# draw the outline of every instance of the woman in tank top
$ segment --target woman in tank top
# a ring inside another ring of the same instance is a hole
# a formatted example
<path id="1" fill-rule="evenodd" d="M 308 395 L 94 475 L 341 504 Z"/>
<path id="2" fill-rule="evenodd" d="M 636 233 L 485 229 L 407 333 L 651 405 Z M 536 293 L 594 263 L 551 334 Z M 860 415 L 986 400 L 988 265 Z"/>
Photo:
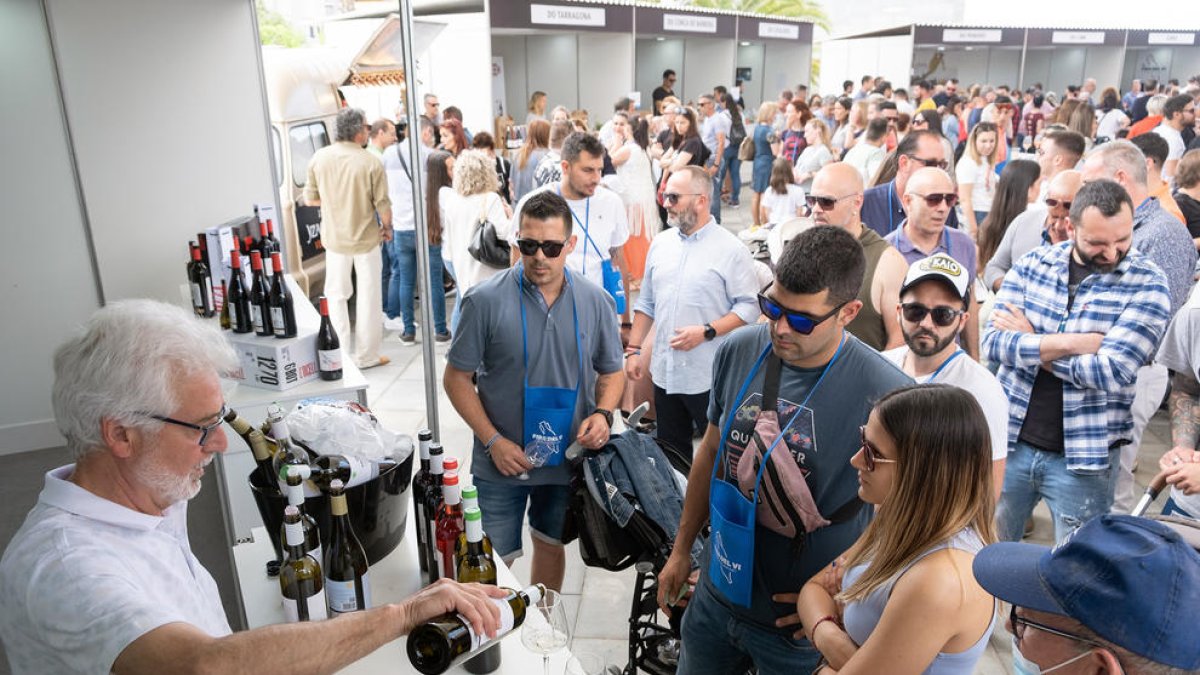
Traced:
<path id="1" fill-rule="evenodd" d="M 995 625 L 994 599 L 973 580 L 972 562 L 981 547 L 994 541 L 990 438 L 984 413 L 970 393 L 949 385 L 927 384 L 896 390 L 879 401 L 863 429 L 862 446 L 850 461 L 859 473 L 859 498 L 876 507 L 875 517 L 862 536 L 846 553 L 812 578 L 799 593 L 798 612 L 806 633 L 829 665 L 817 670 L 823 675 L 861 673 L 972 675 Z"/>

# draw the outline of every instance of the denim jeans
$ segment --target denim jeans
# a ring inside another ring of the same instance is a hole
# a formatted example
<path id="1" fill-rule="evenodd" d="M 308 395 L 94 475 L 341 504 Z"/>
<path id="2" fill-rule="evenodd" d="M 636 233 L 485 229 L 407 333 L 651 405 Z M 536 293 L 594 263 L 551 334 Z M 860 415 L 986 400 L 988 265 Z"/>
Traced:
<path id="1" fill-rule="evenodd" d="M 1001 540 L 1018 541 L 1022 538 L 1025 523 L 1039 499 L 1044 499 L 1051 512 L 1055 530 L 1055 541 L 1060 542 L 1071 532 L 1093 517 L 1108 513 L 1112 505 L 1116 478 L 1119 467 L 1119 449 L 1109 450 L 1109 467 L 1101 472 L 1074 473 L 1067 470 L 1065 454 L 1039 450 L 1025 443 L 1019 442 L 1013 444 L 1007 456 L 1003 489 L 997 508 L 996 520 Z"/>
<path id="2" fill-rule="evenodd" d="M 721 181 L 719 177 L 721 173 L 719 167 L 718 170 L 711 180 L 712 184 L 712 197 L 710 205 L 710 213 L 716 223 L 721 224 Z M 724 165 L 724 161 L 720 161 L 720 165 Z"/>
<path id="3" fill-rule="evenodd" d="M 738 146 L 733 146 L 726 149 L 723 155 L 723 160 L 717 175 L 718 184 L 722 184 L 727 173 L 732 174 L 730 175 L 731 187 L 731 195 L 730 199 L 731 205 L 737 205 L 740 201 L 740 193 L 742 188 L 741 169 L 741 161 L 738 157 Z"/>
<path id="4" fill-rule="evenodd" d="M 381 309 L 386 315 L 389 305 L 389 299 L 391 295 L 391 280 L 393 273 L 393 266 L 391 260 L 391 251 L 392 245 L 387 242 L 383 242 L 380 249 L 382 262 L 381 269 L 381 296 L 382 304 Z M 394 315 L 388 315 L 388 318 L 394 318 Z M 394 237 L 396 233 L 393 229 Z"/>
<path id="5" fill-rule="evenodd" d="M 391 244 L 392 264 L 391 287 L 387 295 L 388 301 L 386 312 L 391 319 L 401 315 L 404 326 L 403 331 L 406 334 L 415 334 L 414 304 L 417 264 L 415 245 L 415 231 L 395 231 Z M 430 274 L 431 278 L 430 291 L 435 332 L 446 333 L 445 294 L 443 290 L 443 276 L 441 246 L 429 245 Z"/>
<path id="6" fill-rule="evenodd" d="M 752 662 L 760 673 L 811 673 L 820 659 L 820 654 L 806 639 L 797 640 L 778 632 L 765 629 L 736 617 L 713 595 L 707 584 L 702 582 L 698 584 L 684 614 L 682 628 L 682 650 L 677 675 L 725 675 L 744 672 Z"/>

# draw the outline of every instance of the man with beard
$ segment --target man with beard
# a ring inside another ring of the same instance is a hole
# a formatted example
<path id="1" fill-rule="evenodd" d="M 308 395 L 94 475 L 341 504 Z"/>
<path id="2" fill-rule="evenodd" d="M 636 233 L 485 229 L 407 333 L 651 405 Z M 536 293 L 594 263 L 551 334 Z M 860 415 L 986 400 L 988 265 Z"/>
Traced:
<path id="1" fill-rule="evenodd" d="M 1129 443 L 1133 425 L 1131 407 L 1137 370 L 1153 356 L 1170 317 L 1170 296 L 1166 275 L 1146 256 L 1133 247 L 1134 205 L 1128 193 L 1114 181 L 1099 179 L 1084 185 L 1075 196 L 1069 215 L 1074 230 L 1073 241 L 1040 248 L 1019 259 L 1003 280 L 982 344 L 985 357 L 1000 364 L 999 378 L 1009 399 L 1009 452 L 1004 483 L 996 513 L 1000 538 L 1017 541 L 1037 501 L 1044 498 L 1051 512 L 1058 542 L 1091 517 L 1108 512 L 1112 504 L 1120 448 Z"/>
<path id="2" fill-rule="evenodd" d="M 634 308 L 634 319 L 626 354 L 625 374 L 633 381 L 641 380 L 648 370 L 653 383 L 658 437 L 691 458 L 694 433 L 704 428 L 713 374 L 712 367 L 716 351 L 730 331 L 757 320 L 759 311 L 755 303 L 757 284 L 750 252 L 731 232 L 717 224 L 710 215 L 711 181 L 703 168 L 688 166 L 671 174 L 662 197 L 671 227 L 657 234 L 648 252 L 641 292 Z M 652 355 L 643 354 L 641 345 L 653 326 L 655 330 Z"/>
<path id="3" fill-rule="evenodd" d="M 148 300 L 128 300 L 113 303 L 95 313 L 82 333 L 63 344 L 54 355 L 54 417 L 76 462 L 47 472 L 42 493 L 0 560 L 0 633 L 13 673 L 122 673 L 289 672 L 300 663 L 310 672 L 333 673 L 445 611 L 459 611 L 477 628 L 493 633 L 500 625 L 500 613 L 489 600 L 505 593 L 493 587 L 442 580 L 401 603 L 384 604 L 327 621 L 280 624 L 232 634 L 214 580 L 189 548 L 186 503 L 199 492 L 206 466 L 228 447 L 222 420 L 226 412 L 219 374 L 238 368 L 238 357 L 213 323 L 200 321 L 176 306 Z"/>
<path id="4" fill-rule="evenodd" d="M 1000 383 L 990 371 L 973 359 L 964 358 L 965 353 L 958 345 L 958 337 L 967 323 L 975 320 L 968 307 L 970 282 L 965 267 L 945 254 L 936 254 L 909 267 L 895 312 L 906 345 L 886 351 L 882 354 L 920 384 L 933 382 L 958 386 L 974 396 L 985 414 L 990 432 L 994 490 L 998 498 L 1003 480 L 1007 449 L 1008 400 Z"/>

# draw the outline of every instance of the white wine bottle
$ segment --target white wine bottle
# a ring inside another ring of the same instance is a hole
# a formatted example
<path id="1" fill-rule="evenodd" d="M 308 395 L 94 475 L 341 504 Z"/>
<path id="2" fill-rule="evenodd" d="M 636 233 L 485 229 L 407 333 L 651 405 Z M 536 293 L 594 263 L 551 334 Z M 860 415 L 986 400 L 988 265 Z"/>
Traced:
<path id="1" fill-rule="evenodd" d="M 462 555 L 457 555 L 454 562 L 457 580 L 463 583 L 473 582 L 492 585 L 497 585 L 497 570 L 490 548 L 485 549 L 483 544 L 485 537 L 482 527 L 481 512 L 477 506 L 472 506 L 465 509 L 465 530 L 460 537 L 460 541 L 466 541 L 465 550 Z M 502 655 L 500 645 L 496 644 L 480 651 L 478 655 L 472 657 L 463 664 L 468 673 L 478 674 L 492 673 L 500 667 Z M 472 491 L 474 486 L 469 486 Z"/>
<path id="2" fill-rule="evenodd" d="M 311 554 L 318 561 L 322 560 L 322 548 L 317 525 L 314 519 L 306 513 L 305 504 L 305 498 L 300 470 L 293 468 L 289 468 L 285 493 L 290 507 L 295 507 L 301 517 L 302 532 L 307 553 Z M 282 540 L 286 542 L 286 523 L 285 521 Z"/>
<path id="3" fill-rule="evenodd" d="M 328 490 L 333 480 L 338 479 L 342 481 L 345 489 L 350 489 L 374 479 L 398 463 L 394 458 L 386 457 L 375 462 L 352 455 L 331 455 L 319 455 L 313 463 L 311 479 L 317 486 Z"/>
<path id="4" fill-rule="evenodd" d="M 464 617 L 456 613 L 447 613 L 415 628 L 408 636 L 406 650 L 412 665 L 423 675 L 437 675 L 470 658 L 482 647 L 486 647 L 521 625 L 525 620 L 527 608 L 539 601 L 545 590 L 540 583 L 519 591 L 514 591 L 504 598 L 491 599 L 501 611 L 501 625 L 494 639 L 488 639 L 486 635 L 475 630 Z"/>
<path id="5" fill-rule="evenodd" d="M 281 567 L 279 575 L 284 613 L 289 622 L 320 620 L 328 617 L 321 568 L 316 558 L 305 550 L 305 539 L 300 511 L 295 506 L 289 506 L 285 508 L 284 523 L 287 558 Z"/>
<path id="6" fill-rule="evenodd" d="M 464 514 L 468 511 L 472 509 L 480 510 L 478 503 L 478 491 L 475 485 L 468 485 L 463 487 L 461 491 Z M 467 534 L 464 530 L 457 543 L 455 553 L 455 565 L 457 566 L 466 554 L 468 546 Z M 482 546 L 484 551 L 490 556 L 493 552 L 492 543 L 486 532 L 482 532 Z"/>
<path id="7" fill-rule="evenodd" d="M 301 469 L 301 476 L 306 482 L 311 474 L 310 460 L 306 450 L 298 445 L 292 442 L 289 429 L 282 408 L 277 404 L 272 404 L 268 409 L 268 421 L 270 425 L 271 437 L 276 444 L 277 450 L 272 460 L 273 470 L 282 491 L 287 491 L 287 474 L 284 467 L 294 466 Z M 304 497 L 316 497 L 321 495 L 320 491 L 310 483 L 304 483 Z"/>
<path id="8" fill-rule="evenodd" d="M 348 513 L 347 501 L 341 480 L 334 479 L 330 486 L 330 501 L 331 523 L 329 540 L 324 559 L 325 590 L 330 612 L 334 615 L 367 609 L 370 605 L 370 591 L 367 556 L 353 529 Z"/>

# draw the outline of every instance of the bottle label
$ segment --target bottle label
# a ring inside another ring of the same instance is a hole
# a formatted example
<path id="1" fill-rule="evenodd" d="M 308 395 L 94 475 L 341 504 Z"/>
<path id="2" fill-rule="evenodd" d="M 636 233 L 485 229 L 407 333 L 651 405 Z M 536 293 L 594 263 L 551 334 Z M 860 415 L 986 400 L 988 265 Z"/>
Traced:
<path id="1" fill-rule="evenodd" d="M 416 529 L 419 544 L 425 542 L 425 529 L 422 523 L 428 522 L 424 512 L 424 505 L 418 500 L 417 507 L 417 525 Z"/>
<path id="2" fill-rule="evenodd" d="M 453 577 L 449 577 L 446 573 L 445 557 L 443 552 L 440 547 L 434 549 L 434 554 L 439 574 L 441 577 L 445 577 L 453 579 Z"/>
<path id="3" fill-rule="evenodd" d="M 201 286 L 197 283 L 193 282 L 190 284 L 193 306 L 195 308 L 204 308 L 203 298 Z"/>
<path id="4" fill-rule="evenodd" d="M 279 307 L 272 307 L 270 310 L 271 321 L 276 335 L 283 335 L 286 331 L 283 308 Z"/>
<path id="5" fill-rule="evenodd" d="M 340 348 L 328 350 L 318 350 L 318 355 L 319 369 L 323 372 L 342 370 L 342 358 Z"/>
<path id="6" fill-rule="evenodd" d="M 344 458 L 350 470 L 350 476 L 345 486 L 348 489 L 366 482 L 378 476 L 378 469 L 376 465 L 369 461 L 355 455 L 347 454 Z"/>
<path id="7" fill-rule="evenodd" d="M 210 310 L 215 308 L 215 301 L 211 278 L 206 276 L 204 279 L 204 290 L 203 301 L 207 304 L 203 305 Z"/>
<path id="8" fill-rule="evenodd" d="M 313 621 L 328 619 L 325 591 L 321 590 L 305 599 L 307 610 L 307 620 Z M 297 600 L 283 597 L 283 609 L 287 622 L 300 622 L 300 610 Z"/>
<path id="9" fill-rule="evenodd" d="M 514 615 L 512 607 L 504 599 L 492 598 L 490 600 L 500 609 L 500 626 L 495 638 L 489 640 L 485 634 L 477 633 L 475 629 L 466 618 L 458 613 L 458 617 L 463 623 L 467 627 L 471 642 L 471 651 L 475 651 L 485 644 L 499 639 L 514 629 Z"/>
<path id="10" fill-rule="evenodd" d="M 369 572 L 364 574 L 362 578 L 363 606 L 358 606 L 358 602 L 355 583 L 353 580 L 347 581 L 337 581 L 325 577 L 325 589 L 329 609 L 334 615 L 368 609 L 370 605 L 370 593 Z"/>
<path id="11" fill-rule="evenodd" d="M 230 323 L 235 328 L 239 325 L 237 309 L 236 304 L 226 301 L 226 307 L 228 307 L 228 311 L 229 315 Z"/>
<path id="12" fill-rule="evenodd" d="M 262 332 L 264 328 L 262 312 L 260 306 L 256 304 L 251 304 L 251 316 L 253 325 L 256 332 Z"/>

